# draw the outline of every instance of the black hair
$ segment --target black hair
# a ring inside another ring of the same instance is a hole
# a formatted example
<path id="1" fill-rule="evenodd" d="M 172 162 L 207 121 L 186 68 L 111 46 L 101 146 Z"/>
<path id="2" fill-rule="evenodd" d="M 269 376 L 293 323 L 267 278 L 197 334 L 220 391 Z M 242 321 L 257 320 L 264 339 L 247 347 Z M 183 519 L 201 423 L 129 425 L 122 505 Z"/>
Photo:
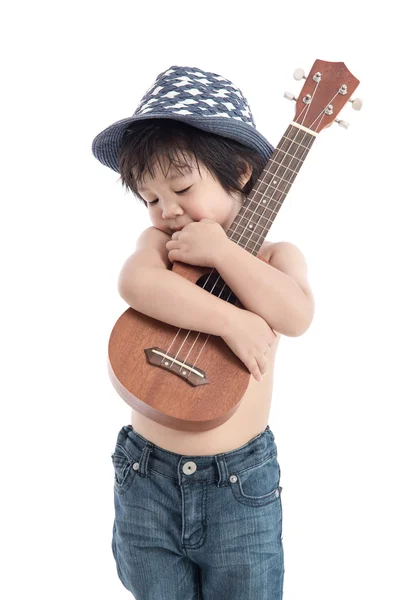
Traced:
<path id="1" fill-rule="evenodd" d="M 246 196 L 253 188 L 266 163 L 265 159 L 257 152 L 234 140 L 201 130 L 186 123 L 172 119 L 157 118 L 139 120 L 127 127 L 122 139 L 119 155 L 119 170 L 123 187 L 130 191 L 147 207 L 147 202 L 142 198 L 137 187 L 143 180 L 145 174 L 149 173 L 154 178 L 153 164 L 156 157 L 165 176 L 160 158 L 165 158 L 169 161 L 168 170 L 171 165 L 178 171 L 187 166 L 193 170 L 193 164 L 187 162 L 194 159 L 199 171 L 199 161 L 218 180 L 224 190 L 230 195 L 240 192 Z M 242 175 L 246 173 L 249 166 L 253 169 L 251 175 L 247 183 L 241 189 L 239 181 Z"/>

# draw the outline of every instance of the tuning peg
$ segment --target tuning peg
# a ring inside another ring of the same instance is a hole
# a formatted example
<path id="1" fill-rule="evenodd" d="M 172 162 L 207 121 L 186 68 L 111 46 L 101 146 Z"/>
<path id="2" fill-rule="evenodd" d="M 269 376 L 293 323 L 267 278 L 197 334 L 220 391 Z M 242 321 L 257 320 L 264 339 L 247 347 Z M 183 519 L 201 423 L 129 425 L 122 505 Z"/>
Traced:
<path id="1" fill-rule="evenodd" d="M 289 100 L 293 100 L 296 101 L 297 99 L 293 93 L 285 91 L 287 92 L 284 93 L 284 97 Z"/>
<path id="2" fill-rule="evenodd" d="M 352 108 L 355 110 L 361 110 L 363 103 L 362 99 L 358 98 L 354 99 L 350 99 L 349 102 L 352 103 Z"/>
<path id="3" fill-rule="evenodd" d="M 305 73 L 303 69 L 299 68 L 296 68 L 293 74 L 294 79 L 297 80 L 306 79 Z"/>
<path id="4" fill-rule="evenodd" d="M 337 122 L 339 126 L 344 128 L 347 129 L 349 128 L 350 124 L 348 122 L 341 120 L 335 119 L 335 122 Z"/>

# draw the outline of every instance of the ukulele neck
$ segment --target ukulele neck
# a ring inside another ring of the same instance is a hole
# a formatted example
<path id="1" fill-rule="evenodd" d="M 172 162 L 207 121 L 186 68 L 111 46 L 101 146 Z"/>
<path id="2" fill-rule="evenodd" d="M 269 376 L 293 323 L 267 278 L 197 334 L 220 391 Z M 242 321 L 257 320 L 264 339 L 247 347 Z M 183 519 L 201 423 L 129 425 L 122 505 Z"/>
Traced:
<path id="1" fill-rule="evenodd" d="M 289 125 L 279 143 L 256 182 L 248 197 L 247 203 L 239 211 L 227 232 L 227 237 L 241 246 L 256 257 L 278 213 L 316 137 L 316 133 L 293 123 Z"/>

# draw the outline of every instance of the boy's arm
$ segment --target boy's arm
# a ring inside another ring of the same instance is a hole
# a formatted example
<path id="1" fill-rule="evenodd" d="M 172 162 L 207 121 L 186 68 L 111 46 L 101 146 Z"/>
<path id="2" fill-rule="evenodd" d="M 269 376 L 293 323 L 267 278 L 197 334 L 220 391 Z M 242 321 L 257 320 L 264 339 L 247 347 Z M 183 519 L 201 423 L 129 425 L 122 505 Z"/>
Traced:
<path id="1" fill-rule="evenodd" d="M 181 276 L 168 269 L 150 267 L 138 267 L 131 273 L 129 278 L 125 275 L 119 286 L 119 292 L 122 298 L 135 310 L 168 324 L 181 328 L 210 334 L 222 337 L 229 332 L 232 322 L 241 317 L 242 309 L 217 297 Z"/>
<path id="2" fill-rule="evenodd" d="M 307 269 L 305 260 L 303 255 L 295 245 L 288 242 L 279 242 L 260 248 L 260 254 L 265 257 L 270 256 L 269 265 L 258 258 L 228 238 L 221 248 L 215 260 L 215 267 L 222 278 L 238 298 L 244 307 L 260 316 L 276 331 L 286 336 L 295 337 L 303 334 L 311 324 L 315 309 L 313 296 L 307 278 Z"/>

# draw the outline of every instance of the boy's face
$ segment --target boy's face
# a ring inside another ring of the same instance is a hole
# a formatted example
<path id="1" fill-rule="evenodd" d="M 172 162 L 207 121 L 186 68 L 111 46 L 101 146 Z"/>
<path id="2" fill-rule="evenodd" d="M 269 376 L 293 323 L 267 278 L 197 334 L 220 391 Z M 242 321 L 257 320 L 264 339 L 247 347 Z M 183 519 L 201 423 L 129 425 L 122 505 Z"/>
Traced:
<path id="1" fill-rule="evenodd" d="M 171 164 L 169 171 L 165 160 L 161 169 L 157 159 L 153 165 L 155 176 L 153 180 L 149 172 L 145 174 L 142 181 L 138 185 L 138 190 L 143 199 L 147 202 L 151 222 L 157 228 L 171 235 L 174 229 L 184 226 L 192 222 L 197 222 L 204 218 L 215 220 L 226 232 L 241 208 L 243 195 L 239 191 L 232 197 L 224 190 L 217 179 L 199 162 L 200 175 L 195 160 L 187 160 L 192 169 L 181 168 L 179 173 Z M 251 175 L 251 170 L 242 178 L 241 187 L 247 182 Z"/>

